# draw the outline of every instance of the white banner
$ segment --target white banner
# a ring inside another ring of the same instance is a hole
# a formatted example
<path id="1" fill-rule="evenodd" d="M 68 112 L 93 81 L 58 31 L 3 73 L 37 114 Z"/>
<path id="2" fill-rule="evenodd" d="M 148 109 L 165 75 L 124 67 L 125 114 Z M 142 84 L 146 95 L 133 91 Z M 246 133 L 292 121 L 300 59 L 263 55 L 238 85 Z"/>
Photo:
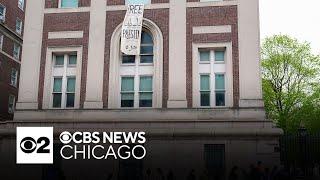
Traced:
<path id="1" fill-rule="evenodd" d="M 139 55 L 140 53 L 141 36 L 143 19 L 144 7 L 144 5 L 138 4 L 140 5 L 133 4 L 132 5 L 128 5 L 128 6 L 125 18 L 123 23 L 121 37 L 121 50 L 124 54 L 131 55 Z"/>

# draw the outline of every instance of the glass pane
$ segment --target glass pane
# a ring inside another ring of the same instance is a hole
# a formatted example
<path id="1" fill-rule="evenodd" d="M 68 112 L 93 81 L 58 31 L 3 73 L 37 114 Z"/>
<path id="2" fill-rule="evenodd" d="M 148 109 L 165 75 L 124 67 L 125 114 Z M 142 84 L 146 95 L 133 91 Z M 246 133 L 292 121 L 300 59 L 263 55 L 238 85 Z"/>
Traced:
<path id="1" fill-rule="evenodd" d="M 70 77 L 69 79 L 68 77 L 67 84 L 67 92 L 75 92 L 75 86 L 76 78 L 74 77 Z"/>
<path id="2" fill-rule="evenodd" d="M 141 46 L 141 54 L 153 54 L 153 46 Z"/>
<path id="3" fill-rule="evenodd" d="M 135 63 L 135 56 L 131 55 L 123 55 L 122 58 L 122 63 L 125 64 L 131 64 Z"/>
<path id="4" fill-rule="evenodd" d="M 11 77 L 11 85 L 16 85 L 17 74 L 17 70 L 13 69 L 12 68 Z"/>
<path id="5" fill-rule="evenodd" d="M 144 31 L 142 33 L 141 40 L 141 44 L 153 44 L 153 40 L 151 35 L 148 33 Z"/>
<path id="6" fill-rule="evenodd" d="M 150 0 L 126 0 L 126 3 L 129 4 L 150 4 Z"/>
<path id="7" fill-rule="evenodd" d="M 153 63 L 153 55 L 142 55 L 140 58 L 140 63 Z"/>
<path id="8" fill-rule="evenodd" d="M 64 56 L 62 55 L 58 55 L 57 57 L 56 55 L 55 65 L 58 66 L 63 66 L 64 64 Z"/>
<path id="9" fill-rule="evenodd" d="M 53 107 L 56 108 L 60 108 L 61 106 L 61 102 L 62 94 L 60 93 L 56 94 L 53 94 Z"/>
<path id="10" fill-rule="evenodd" d="M 225 81 L 224 74 L 216 74 L 215 77 L 215 89 L 218 90 L 224 90 L 225 88 Z"/>
<path id="11" fill-rule="evenodd" d="M 216 106 L 225 106 L 225 92 L 216 92 Z"/>
<path id="12" fill-rule="evenodd" d="M 210 51 L 200 51 L 200 61 L 210 61 Z"/>
<path id="13" fill-rule="evenodd" d="M 210 76 L 208 75 L 201 75 L 200 90 L 203 91 L 210 91 Z"/>
<path id="14" fill-rule="evenodd" d="M 122 94 L 121 95 L 121 107 L 134 107 L 134 93 L 124 93 Z"/>
<path id="15" fill-rule="evenodd" d="M 224 51 L 215 51 L 215 61 L 219 61 L 223 62 L 225 58 L 224 59 L 225 53 Z"/>
<path id="16" fill-rule="evenodd" d="M 152 77 L 150 76 L 142 76 L 144 77 L 140 77 L 140 86 L 139 90 L 142 91 L 152 91 L 153 88 L 151 87 L 153 86 L 152 81 Z"/>
<path id="17" fill-rule="evenodd" d="M 67 108 L 74 107 L 75 95 L 74 93 L 68 93 L 67 95 L 66 106 Z"/>
<path id="18" fill-rule="evenodd" d="M 152 107 L 152 95 L 154 94 L 150 93 L 140 93 L 139 100 L 139 107 Z"/>
<path id="19" fill-rule="evenodd" d="M 76 65 L 77 63 L 77 55 L 69 55 L 69 59 L 68 64 L 71 65 Z"/>
<path id="20" fill-rule="evenodd" d="M 134 91 L 134 78 L 132 77 L 122 77 L 121 87 L 121 91 Z"/>
<path id="21" fill-rule="evenodd" d="M 201 106 L 210 106 L 210 92 L 201 92 Z"/>
<path id="22" fill-rule="evenodd" d="M 0 6 L 0 15 L 3 15 L 4 13 L 4 8 L 1 4 Z"/>
<path id="23" fill-rule="evenodd" d="M 54 92 L 61 92 L 62 90 L 62 78 L 54 78 L 53 91 Z"/>
<path id="24" fill-rule="evenodd" d="M 61 7 L 74 7 L 74 8 L 78 7 L 78 0 L 61 0 Z"/>

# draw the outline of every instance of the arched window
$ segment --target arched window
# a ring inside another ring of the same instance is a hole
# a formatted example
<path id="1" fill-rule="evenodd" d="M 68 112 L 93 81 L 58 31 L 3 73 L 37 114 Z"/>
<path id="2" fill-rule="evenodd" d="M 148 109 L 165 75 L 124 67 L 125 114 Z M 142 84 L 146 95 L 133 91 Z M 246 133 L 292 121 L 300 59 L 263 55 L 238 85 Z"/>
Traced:
<path id="1" fill-rule="evenodd" d="M 153 39 L 151 34 L 148 30 L 144 29 L 142 32 L 141 40 L 140 55 L 135 56 L 122 54 L 120 69 L 121 89 L 121 101 L 121 108 L 134 108 L 153 107 L 153 93 L 154 85 L 153 87 L 154 77 L 154 68 L 153 64 L 154 58 L 154 48 Z"/>
<path id="2" fill-rule="evenodd" d="M 162 108 L 162 87 L 163 61 L 162 57 L 163 51 L 162 35 L 160 29 L 155 24 L 150 21 L 145 19 L 143 25 L 143 29 L 141 39 L 140 55 L 135 56 L 123 54 L 120 50 L 121 39 L 120 41 L 121 26 L 120 24 L 113 34 L 111 41 L 110 57 L 109 82 L 108 105 L 109 108 Z"/>

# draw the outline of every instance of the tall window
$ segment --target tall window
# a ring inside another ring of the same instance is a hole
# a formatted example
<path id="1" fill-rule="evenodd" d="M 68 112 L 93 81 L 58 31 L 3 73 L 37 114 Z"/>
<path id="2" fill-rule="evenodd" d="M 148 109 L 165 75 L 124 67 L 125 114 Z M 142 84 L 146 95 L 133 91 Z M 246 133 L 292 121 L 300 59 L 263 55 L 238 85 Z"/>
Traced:
<path id="1" fill-rule="evenodd" d="M 126 0 L 126 4 L 150 4 L 150 1 L 152 0 Z"/>
<path id="2" fill-rule="evenodd" d="M 18 6 L 21 10 L 25 10 L 24 9 L 25 0 L 18 0 Z"/>
<path id="3" fill-rule="evenodd" d="M 199 78 L 200 89 L 199 87 L 200 92 L 199 99 L 201 107 L 214 107 L 225 106 L 225 96 L 226 92 L 225 85 L 225 49 L 212 49 L 214 50 L 206 49 L 199 49 L 199 63 L 198 68 L 200 80 Z"/>
<path id="4" fill-rule="evenodd" d="M 225 106 L 225 75 L 223 74 L 215 74 L 215 92 L 216 106 Z"/>
<path id="5" fill-rule="evenodd" d="M 19 35 L 20 34 L 22 33 L 22 29 L 23 23 L 22 25 L 22 20 L 18 19 L 16 19 L 16 31 Z"/>
<path id="6" fill-rule="evenodd" d="M 4 22 L 5 21 L 6 11 L 6 7 L 4 5 L 0 4 L 0 22 Z"/>
<path id="7" fill-rule="evenodd" d="M 63 8 L 77 8 L 79 4 L 78 0 L 60 0 L 60 7 Z"/>
<path id="8" fill-rule="evenodd" d="M 52 96 L 51 100 L 52 108 L 73 108 L 75 107 L 75 103 L 76 81 L 76 72 L 77 56 L 73 54 L 60 54 L 58 55 L 54 55 L 54 60 L 53 65 L 54 63 L 53 71 Z"/>
<path id="9" fill-rule="evenodd" d="M 141 52 L 139 56 L 130 56 L 122 54 L 120 69 L 121 83 L 121 90 L 120 94 L 121 98 L 121 107 L 142 108 L 149 107 L 153 107 L 153 85 L 154 69 L 153 65 L 154 61 L 154 48 L 153 39 L 150 33 L 146 30 L 142 31 L 141 44 Z"/>
<path id="10" fill-rule="evenodd" d="M 15 96 L 13 95 L 9 95 L 8 102 L 8 113 L 12 114 L 13 112 L 14 114 L 15 104 Z"/>
<path id="11" fill-rule="evenodd" d="M 13 53 L 13 57 L 17 60 L 21 59 L 20 58 L 20 56 L 21 46 L 15 43 L 14 44 Z"/>
<path id="12" fill-rule="evenodd" d="M 210 91 L 211 93 L 210 88 L 210 75 L 201 75 L 200 78 L 200 98 L 201 106 L 210 106 Z"/>
<path id="13" fill-rule="evenodd" d="M 4 39 L 4 35 L 0 34 L 0 48 L 2 51 Z"/>
<path id="14" fill-rule="evenodd" d="M 12 68 L 11 72 L 10 85 L 15 86 L 13 87 L 17 87 L 18 72 L 19 71 L 14 68 Z"/>

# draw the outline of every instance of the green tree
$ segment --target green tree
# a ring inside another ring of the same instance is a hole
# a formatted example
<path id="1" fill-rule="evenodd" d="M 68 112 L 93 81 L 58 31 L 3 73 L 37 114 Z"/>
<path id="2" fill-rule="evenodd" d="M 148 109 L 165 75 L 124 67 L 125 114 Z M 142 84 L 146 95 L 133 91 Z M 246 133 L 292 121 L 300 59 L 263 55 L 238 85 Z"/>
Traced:
<path id="1" fill-rule="evenodd" d="M 295 39 L 285 35 L 275 35 L 264 40 L 262 47 L 262 57 L 263 89 L 265 105 L 268 117 L 276 122 L 278 126 L 289 132 L 295 131 L 302 125 L 310 129 L 315 129 L 319 123 L 320 119 L 319 109 L 320 101 L 319 97 L 320 93 L 319 83 L 320 71 L 319 65 L 320 57 L 312 54 L 310 45 L 307 43 L 302 43 Z"/>

